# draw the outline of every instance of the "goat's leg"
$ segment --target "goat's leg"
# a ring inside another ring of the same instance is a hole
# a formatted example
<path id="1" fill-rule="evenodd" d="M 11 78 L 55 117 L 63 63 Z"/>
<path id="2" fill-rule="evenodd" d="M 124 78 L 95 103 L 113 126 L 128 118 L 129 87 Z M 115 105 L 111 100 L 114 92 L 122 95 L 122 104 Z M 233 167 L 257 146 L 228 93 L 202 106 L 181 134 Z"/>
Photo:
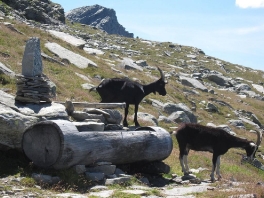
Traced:
<path id="1" fill-rule="evenodd" d="M 123 121 L 123 125 L 124 127 L 128 127 L 127 118 L 129 106 L 129 104 L 126 104 L 125 111 L 124 120 Z"/>
<path id="2" fill-rule="evenodd" d="M 134 122 L 136 127 L 139 127 L 140 126 L 137 120 L 138 104 L 135 104 L 135 109 Z"/>
<path id="3" fill-rule="evenodd" d="M 217 162 L 220 163 L 220 157 L 219 159 L 220 156 L 214 153 L 213 155 L 212 162 L 212 171 L 210 175 L 211 179 L 212 182 L 216 181 L 215 180 L 214 174 L 216 167 Z"/>
<path id="4" fill-rule="evenodd" d="M 218 176 L 218 180 L 220 180 L 222 177 L 220 173 L 220 154 L 217 158 L 216 165 L 216 175 Z"/>
<path id="5" fill-rule="evenodd" d="M 188 174 L 185 168 L 184 159 L 183 161 L 184 155 L 180 155 L 179 158 L 180 164 L 182 168 L 182 173 L 183 171 L 184 175 Z"/>
<path id="6" fill-rule="evenodd" d="M 182 171 L 184 174 L 185 175 L 189 174 L 189 169 L 188 165 L 187 158 L 189 151 L 188 149 L 182 149 L 180 148 L 185 148 L 185 146 L 179 145 L 180 149 L 180 153 L 179 157 L 181 168 L 182 166 Z"/>
<path id="7" fill-rule="evenodd" d="M 190 173 L 188 163 L 187 156 L 189 155 L 183 155 L 183 162 L 185 165 L 185 170 L 188 175 Z"/>

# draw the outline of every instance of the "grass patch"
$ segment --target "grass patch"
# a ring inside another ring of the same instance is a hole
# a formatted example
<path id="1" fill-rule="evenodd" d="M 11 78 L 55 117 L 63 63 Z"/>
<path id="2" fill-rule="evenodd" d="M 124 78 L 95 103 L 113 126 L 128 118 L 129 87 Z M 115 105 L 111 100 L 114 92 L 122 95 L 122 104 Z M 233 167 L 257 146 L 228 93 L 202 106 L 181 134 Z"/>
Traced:
<path id="1" fill-rule="evenodd" d="M 130 194 L 118 191 L 115 191 L 113 195 L 112 194 L 111 198 L 139 198 L 142 196 L 138 195 Z"/>
<path id="2" fill-rule="evenodd" d="M 172 74 L 166 87 L 167 95 L 163 97 L 158 95 L 151 94 L 145 98 L 145 102 L 140 103 L 140 111 L 149 113 L 158 118 L 161 110 L 152 107 L 150 99 L 155 99 L 165 103 L 184 103 L 191 109 L 191 101 L 195 101 L 197 108 L 195 114 L 202 125 L 212 121 L 215 125 L 227 124 L 228 119 L 238 119 L 233 110 L 241 110 L 253 112 L 263 124 L 264 120 L 264 115 L 263 111 L 264 107 L 263 101 L 247 98 L 243 100 L 237 96 L 237 93 L 224 90 L 219 90 L 217 85 L 208 80 L 204 80 L 205 84 L 214 88 L 215 94 L 206 93 L 180 84 L 177 76 L 179 72 L 190 73 L 198 70 L 202 68 L 223 72 L 215 62 L 215 59 L 208 59 L 201 54 L 197 55 L 197 60 L 206 60 L 202 66 L 194 63 L 189 71 L 187 65 L 189 65 L 186 55 L 193 53 L 193 47 L 180 45 L 181 50 L 177 51 L 169 47 L 169 42 L 153 42 L 150 45 L 142 42 L 142 39 L 127 38 L 114 35 L 109 35 L 92 27 L 66 21 L 66 24 L 72 28 L 67 30 L 70 34 L 85 34 L 91 36 L 91 38 L 100 42 L 106 42 L 110 45 L 116 45 L 122 47 L 123 50 L 130 49 L 140 52 L 140 55 L 131 55 L 132 60 L 146 60 L 149 66 L 160 67 L 166 74 Z M 56 100 L 63 101 L 70 99 L 78 102 L 99 102 L 101 97 L 95 92 L 91 92 L 82 89 L 82 84 L 87 82 L 74 74 L 77 73 L 87 76 L 91 80 L 91 84 L 97 85 L 101 82 L 98 76 L 102 78 L 123 77 L 118 73 L 114 72 L 111 68 L 112 66 L 121 71 L 130 78 L 138 78 L 144 85 L 155 81 L 153 77 L 160 78 L 158 70 L 150 70 L 144 69 L 144 72 L 127 71 L 117 67 L 119 61 L 128 56 L 124 51 L 116 49 L 111 49 L 101 56 L 95 56 L 87 54 L 82 50 L 67 43 L 37 28 L 32 28 L 26 25 L 10 20 L 18 30 L 24 33 L 24 35 L 17 34 L 2 24 L 0 24 L 0 52 L 8 54 L 9 56 L 0 56 L 0 61 L 11 69 L 16 73 L 21 73 L 21 64 L 23 57 L 24 47 L 29 37 L 39 37 L 41 41 L 41 50 L 50 56 L 59 60 L 54 54 L 45 48 L 45 42 L 55 42 L 62 46 L 95 62 L 99 68 L 91 67 L 84 69 L 80 69 L 71 64 L 63 66 L 43 60 L 43 67 L 44 73 L 57 85 L 57 96 Z M 63 181 L 53 186 L 43 186 L 44 188 L 61 192 L 73 191 L 76 192 L 87 192 L 88 188 L 91 184 L 83 175 L 77 175 L 72 169 L 62 170 L 46 170 L 40 169 L 32 165 L 24 156 L 13 151 L 0 152 L 0 177 L 2 178 L 10 175 L 26 177 L 20 183 L 29 188 L 34 187 L 35 183 L 30 177 L 33 172 L 55 176 L 59 176 Z M 230 149 L 221 159 L 221 170 L 222 176 L 226 179 L 233 177 L 240 182 L 251 182 L 252 186 L 245 186 L 246 193 L 254 192 L 254 184 L 264 180 L 264 172 L 259 170 L 248 164 L 240 164 L 241 155 L 244 151 L 236 149 Z M 202 179 L 208 179 L 209 177 L 212 165 L 212 154 L 205 152 L 190 152 L 188 159 L 190 168 L 208 168 L 208 171 L 201 172 L 196 176 Z M 226 68 L 229 72 L 223 75 L 230 77 L 240 77 L 245 79 L 245 84 L 249 80 L 255 83 L 263 82 L 263 71 L 254 72 L 250 69 L 222 61 L 226 64 Z M 183 175 L 179 161 L 179 155 L 178 144 L 175 137 L 172 134 L 173 148 L 171 155 L 163 161 L 171 167 L 170 174 L 163 176 L 168 178 L 173 173 L 179 175 Z M 204 105 L 199 102 L 203 101 L 208 102 L 212 97 L 225 102 L 231 105 L 235 109 L 231 109 L 226 106 L 217 105 L 219 109 L 219 113 L 210 113 L 205 110 Z M 16 91 L 16 80 L 0 73 L 0 88 L 9 88 L 11 94 L 15 95 Z M 226 197 L 231 194 L 217 191 L 196 194 L 197 197 Z M 132 179 L 131 181 L 123 184 L 110 186 L 109 188 L 121 191 L 134 184 L 138 184 L 136 179 Z M 239 135 L 255 141 L 256 137 L 244 130 L 238 130 L 231 128 Z M 171 132 L 177 124 L 172 123 L 168 124 L 159 122 L 159 126 Z M 134 125 L 133 118 L 134 106 L 130 106 L 128 120 L 131 125 Z M 112 197 L 138 197 L 135 195 L 131 195 L 120 192 L 116 192 Z M 148 195 L 162 196 L 154 189 L 148 192 Z M 119 55 L 119 59 L 109 59 L 109 54 L 115 54 Z M 263 191 L 257 185 L 256 192 L 263 197 Z M 142 126 L 153 124 L 140 120 Z M 181 67 L 184 69 L 175 69 L 167 64 Z M 245 124 L 247 130 L 253 129 L 251 125 Z M 169 52 L 171 56 L 166 56 L 164 52 Z M 124 110 L 120 109 L 122 115 Z M 151 76 L 146 74 L 151 72 Z M 230 117 L 225 116 L 230 113 Z"/>

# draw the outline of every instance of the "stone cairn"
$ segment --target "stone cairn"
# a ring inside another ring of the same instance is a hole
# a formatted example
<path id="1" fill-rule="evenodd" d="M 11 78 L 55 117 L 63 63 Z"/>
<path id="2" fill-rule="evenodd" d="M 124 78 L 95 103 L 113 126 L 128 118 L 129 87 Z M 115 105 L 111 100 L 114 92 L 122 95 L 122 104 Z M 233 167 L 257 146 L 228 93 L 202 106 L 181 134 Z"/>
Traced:
<path id="1" fill-rule="evenodd" d="M 56 95 L 56 86 L 53 82 L 48 79 L 49 78 L 42 73 L 42 63 L 40 45 L 40 38 L 32 37 L 27 41 L 22 62 L 22 75 L 16 75 L 17 79 L 16 85 L 17 89 L 16 96 L 15 100 L 22 102 L 29 102 L 34 103 L 47 102 L 52 103 L 51 98 L 54 98 Z"/>

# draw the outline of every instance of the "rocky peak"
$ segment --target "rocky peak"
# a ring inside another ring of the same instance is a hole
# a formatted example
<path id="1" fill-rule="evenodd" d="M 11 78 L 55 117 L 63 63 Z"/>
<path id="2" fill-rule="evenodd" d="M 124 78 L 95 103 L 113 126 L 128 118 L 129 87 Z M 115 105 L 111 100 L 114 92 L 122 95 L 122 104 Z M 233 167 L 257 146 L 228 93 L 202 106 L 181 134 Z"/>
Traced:
<path id="1" fill-rule="evenodd" d="M 61 6 L 62 5 L 53 3 L 49 0 L 34 0 L 30 1 L 26 0 L 2 0 L 2 2 L 6 3 L 6 4 L 14 9 L 19 12 L 19 15 L 24 17 L 29 20 L 33 20 L 44 24 L 56 24 L 65 23 L 65 19 L 64 10 Z"/>
<path id="2" fill-rule="evenodd" d="M 80 23 L 89 25 L 94 26 L 105 31 L 110 34 L 116 34 L 127 37 L 132 37 L 133 39 L 133 33 L 128 33 L 123 26 L 119 24 L 117 19 L 115 10 L 101 6 L 96 4 L 97 5 L 90 6 L 86 6 L 74 9 L 66 13 L 66 18 L 74 22 L 78 22 Z"/>

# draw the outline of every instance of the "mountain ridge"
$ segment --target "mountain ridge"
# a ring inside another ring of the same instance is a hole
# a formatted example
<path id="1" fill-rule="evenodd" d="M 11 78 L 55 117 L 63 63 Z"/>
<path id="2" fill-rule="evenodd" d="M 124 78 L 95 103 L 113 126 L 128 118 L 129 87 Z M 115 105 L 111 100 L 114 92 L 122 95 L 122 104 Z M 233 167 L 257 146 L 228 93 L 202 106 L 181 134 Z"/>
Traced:
<path id="1" fill-rule="evenodd" d="M 263 90 L 257 91 L 256 87 L 263 88 L 264 72 L 225 61 L 218 58 L 206 55 L 202 50 L 195 47 L 182 45 L 176 43 L 153 41 L 140 38 L 131 38 L 109 34 L 102 30 L 91 26 L 77 23 L 72 23 L 67 20 L 64 25 L 42 24 L 22 17 L 18 19 L 16 11 L 1 15 L 0 32 L 0 62 L 16 74 L 21 73 L 21 61 L 23 56 L 25 43 L 31 36 L 40 38 L 42 56 L 44 73 L 57 87 L 57 98 L 54 99 L 54 103 L 67 100 L 81 102 L 98 103 L 100 99 L 97 93 L 87 91 L 89 87 L 97 85 L 103 78 L 122 77 L 127 77 L 145 84 L 150 83 L 159 78 L 157 67 L 162 69 L 168 82 L 166 86 L 167 96 L 162 96 L 151 94 L 140 103 L 139 110 L 139 121 L 142 126 L 157 124 L 169 132 L 175 131 L 179 124 L 184 121 L 192 121 L 216 127 L 224 127 L 238 136 L 244 137 L 254 141 L 256 127 L 261 127 L 264 122 Z M 249 164 L 241 165 L 241 157 L 245 152 L 238 149 L 228 151 L 221 159 L 223 176 L 224 180 L 217 183 L 217 187 L 212 191 L 207 191 L 199 195 L 206 197 L 216 197 L 220 193 L 224 196 L 237 195 L 237 184 L 244 190 L 240 194 L 263 195 L 263 173 Z M 69 51 L 93 61 L 98 67 L 90 65 L 85 68 L 78 68 L 75 64 L 70 62 L 70 57 L 61 57 L 46 47 L 46 43 L 52 43 L 60 46 Z M 211 158 L 209 153 L 191 153 L 190 154 L 191 167 L 198 168 L 201 164 L 202 168 L 211 170 Z M 0 90 L 16 95 L 16 79 L 9 76 L 9 72 L 2 73 L 0 63 Z M 172 174 L 182 175 L 178 159 L 177 144 L 174 140 L 174 149 L 170 157 L 163 162 L 170 165 Z M 50 33 L 50 30 L 58 32 L 84 40 L 84 44 L 76 46 L 70 43 L 67 36 L 65 40 Z M 1 166 L 3 174 L 2 186 L 6 186 L 6 169 Z M 264 152 L 261 146 L 256 156 L 263 163 L 262 157 Z M 208 171 L 198 173 L 198 177 L 202 179 L 208 178 Z M 13 167 L 12 174 L 21 171 L 24 167 L 19 166 L 19 170 Z M 129 114 L 128 123 L 133 123 L 132 114 Z M 31 196 L 28 191 L 36 187 L 20 192 Z M 15 190 L 9 190 L 15 195 L 8 195 L 13 198 L 17 195 Z M 178 190 L 181 184 L 169 187 Z M 33 192 L 32 195 L 41 196 L 37 193 Z M 12 162 L 7 167 L 17 164 Z M 32 179 L 30 174 L 25 179 Z M 25 186 L 18 182 L 19 187 Z M 185 183 L 186 188 L 191 187 Z M 57 175 L 57 171 L 51 175 Z M 86 183 L 82 183 L 87 188 Z M 232 188 L 226 187 L 232 185 Z"/>
<path id="2" fill-rule="evenodd" d="M 67 19 L 74 22 L 78 22 L 83 24 L 90 25 L 103 30 L 110 34 L 117 34 L 123 36 L 132 38 L 134 37 L 133 33 L 128 33 L 130 32 L 126 31 L 124 27 L 120 24 L 118 22 L 115 10 L 114 9 L 106 8 L 97 4 L 96 5 L 90 6 L 85 6 L 73 9 L 66 13 L 65 15 Z"/>

